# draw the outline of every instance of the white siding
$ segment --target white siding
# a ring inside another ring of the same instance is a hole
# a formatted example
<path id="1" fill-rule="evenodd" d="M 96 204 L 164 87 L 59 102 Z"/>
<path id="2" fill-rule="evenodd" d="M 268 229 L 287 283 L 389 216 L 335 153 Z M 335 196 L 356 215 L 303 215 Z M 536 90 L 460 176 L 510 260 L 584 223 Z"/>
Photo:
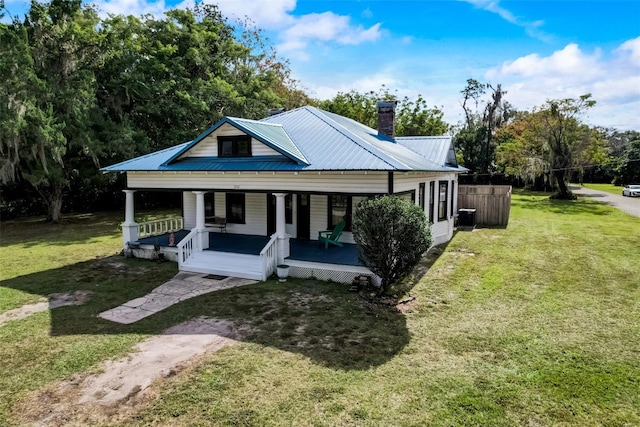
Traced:
<path id="1" fill-rule="evenodd" d="M 245 224 L 228 224 L 227 231 L 231 233 L 259 235 L 267 235 L 267 192 L 334 192 L 385 193 L 387 189 L 387 173 L 370 173 L 366 175 L 362 172 L 328 173 L 301 173 L 297 175 L 290 173 L 225 173 L 192 173 L 128 172 L 129 188 L 167 188 L 214 189 L 218 190 L 243 188 L 264 191 L 264 193 L 245 193 Z M 430 201 L 429 182 L 435 182 L 434 219 L 432 234 L 435 245 L 449 241 L 453 234 L 454 219 L 449 214 L 443 222 L 437 219 L 439 181 L 447 181 L 449 186 L 454 180 L 454 214 L 457 210 L 456 200 L 458 191 L 457 176 L 453 174 L 440 174 L 419 173 L 415 174 L 394 174 L 394 189 L 396 193 L 415 189 L 417 202 L 419 183 L 425 182 L 425 214 L 429 217 L 428 212 Z M 326 195 L 310 194 L 310 239 L 317 240 L 318 232 L 327 228 L 327 209 L 328 199 Z M 195 227 L 195 214 L 196 196 L 190 191 L 184 191 L 183 196 L 184 219 L 186 230 Z M 215 215 L 226 217 L 226 199 L 224 191 L 215 191 Z M 295 194 L 293 200 L 293 224 L 286 224 L 286 232 L 295 238 L 297 230 L 297 202 Z M 344 232 L 341 241 L 347 243 L 353 243 L 352 232 Z M 353 211 L 363 197 L 354 196 L 352 200 Z"/>
<path id="2" fill-rule="evenodd" d="M 262 193 L 245 193 L 245 224 L 235 224 L 227 223 L 227 232 L 236 234 L 259 235 L 267 235 L 267 213 L 266 202 L 267 204 L 266 194 Z M 222 210 L 226 210 L 226 202 L 221 205 Z M 218 210 L 218 205 L 216 202 L 216 213 Z"/>
<path id="3" fill-rule="evenodd" d="M 196 195 L 192 192 L 183 192 L 183 202 L 184 224 L 184 229 L 190 230 L 196 227 Z"/>
<path id="4" fill-rule="evenodd" d="M 419 192 L 419 182 L 425 182 L 425 216 L 429 219 L 429 203 L 430 201 L 429 182 L 435 182 L 434 207 L 434 223 L 432 227 L 432 236 L 435 244 L 440 244 L 448 241 L 452 238 L 453 234 L 454 219 L 449 211 L 452 202 L 449 199 L 447 208 L 448 214 L 446 220 L 438 221 L 438 201 L 439 193 L 438 189 L 439 181 L 448 181 L 448 197 L 451 197 L 451 182 L 454 181 L 454 213 L 456 212 L 457 182 L 457 175 L 453 173 L 440 174 L 430 173 L 396 173 L 394 176 L 394 192 L 399 193 L 415 190 L 416 198 L 416 203 L 419 204 L 418 196 Z"/>
<path id="5" fill-rule="evenodd" d="M 328 196 L 322 195 L 311 195 L 311 209 L 310 240 L 317 240 L 319 231 L 327 230 L 328 220 L 327 214 L 328 210 Z M 348 231 L 344 231 L 339 242 L 346 243 L 354 243 L 352 232 Z M 358 202 L 364 198 L 362 197 L 353 197 L 352 202 L 352 213 L 356 207 Z"/>
<path id="6" fill-rule="evenodd" d="M 214 208 L 215 216 L 222 217 L 222 218 L 226 217 L 226 200 L 225 193 L 221 192 L 215 192 L 214 199 Z"/>
<path id="7" fill-rule="evenodd" d="M 275 150 L 259 141 L 252 137 L 251 144 L 252 157 L 267 156 L 279 156 L 284 157 L 283 155 Z"/>
<path id="8" fill-rule="evenodd" d="M 328 198 L 324 195 L 310 195 L 310 240 L 318 240 L 318 232 L 327 229 L 327 208 Z"/>
<path id="9" fill-rule="evenodd" d="M 388 189 L 386 173 L 345 172 L 344 174 L 327 172 L 302 172 L 297 174 L 289 172 L 147 172 L 127 172 L 127 182 L 130 189 L 195 189 L 205 190 L 209 189 L 224 190 L 253 190 L 269 192 L 300 192 L 373 193 L 386 193 Z"/>
<path id="10" fill-rule="evenodd" d="M 226 123 L 210 134 L 181 156 L 180 158 L 197 157 L 217 157 L 218 151 L 217 136 L 236 136 L 247 135 L 245 133 L 229 124 L 230 123 Z M 251 144 L 252 156 L 281 156 L 281 154 L 252 137 Z"/>
<path id="11" fill-rule="evenodd" d="M 293 194 L 292 197 L 292 224 L 286 224 L 285 227 L 285 232 L 291 236 L 295 238 L 297 235 L 297 195 Z"/>

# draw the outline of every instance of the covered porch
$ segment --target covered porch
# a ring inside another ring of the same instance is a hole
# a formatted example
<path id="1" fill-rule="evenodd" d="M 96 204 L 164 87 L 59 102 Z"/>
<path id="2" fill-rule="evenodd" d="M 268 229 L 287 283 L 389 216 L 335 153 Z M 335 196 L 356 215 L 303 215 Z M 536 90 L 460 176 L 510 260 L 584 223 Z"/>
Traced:
<path id="1" fill-rule="evenodd" d="M 354 277 L 361 275 L 375 276 L 359 262 L 356 245 L 345 243 L 342 247 L 334 246 L 325 249 L 324 245 L 317 241 L 297 239 L 289 239 L 290 253 L 282 262 L 289 266 L 290 277 L 313 278 L 341 283 L 350 283 Z M 265 236 L 233 234 L 210 232 L 208 236 L 208 248 L 202 250 L 201 254 L 194 255 L 192 260 L 183 264 L 180 270 L 226 275 L 234 275 L 230 270 L 237 263 L 243 266 L 243 274 L 252 275 L 252 265 L 255 270 L 253 274 L 256 279 L 267 278 L 260 271 L 265 250 L 271 239 Z M 175 231 L 142 238 L 137 241 L 142 249 L 155 247 L 169 259 L 180 257 L 176 246 L 171 246 L 171 233 L 177 246 L 191 231 L 187 230 Z"/>
<path id="2" fill-rule="evenodd" d="M 324 244 L 317 241 L 290 238 L 290 255 L 284 259 L 285 263 L 292 261 L 303 261 L 339 265 L 360 266 L 356 245 L 344 242 L 343 247 L 331 246 L 326 250 Z M 249 235 L 221 233 L 210 232 L 209 237 L 209 246 L 203 251 L 210 251 L 254 255 L 259 255 L 270 239 L 269 237 Z M 163 234 L 137 239 L 141 245 L 159 246 L 163 249 L 171 249 L 170 242 L 170 233 Z M 190 230 L 179 230 L 174 232 L 175 246 L 185 237 L 189 234 Z"/>
<path id="3" fill-rule="evenodd" d="M 289 265 L 289 276 L 306 278 L 313 277 L 323 280 L 350 283 L 355 276 L 364 275 L 373 276 L 370 270 L 360 264 L 356 246 L 347 239 L 341 239 L 342 246 L 332 245 L 326 249 L 323 243 L 307 238 L 295 238 L 288 233 L 285 211 L 285 193 L 267 193 L 266 203 L 271 195 L 274 203 L 272 217 L 276 229 L 267 235 L 260 235 L 265 230 L 243 233 L 238 230 L 224 230 L 206 222 L 205 192 L 199 191 L 187 192 L 194 195 L 193 206 L 185 206 L 182 211 L 186 217 L 160 220 L 149 223 L 136 223 L 133 219 L 133 200 L 134 190 L 125 190 L 127 197 L 125 221 L 122 225 L 125 254 L 137 257 L 156 259 L 163 258 L 178 262 L 179 270 L 264 280 L 276 271 L 276 266 L 282 264 Z M 264 227 L 268 224 L 267 215 L 260 217 Z M 318 232 L 310 229 L 307 237 L 313 237 Z M 259 218 L 249 210 L 247 214 Z M 321 210 L 326 212 L 326 204 Z M 314 222 L 318 226 L 317 217 Z M 320 222 L 325 223 L 325 217 Z"/>

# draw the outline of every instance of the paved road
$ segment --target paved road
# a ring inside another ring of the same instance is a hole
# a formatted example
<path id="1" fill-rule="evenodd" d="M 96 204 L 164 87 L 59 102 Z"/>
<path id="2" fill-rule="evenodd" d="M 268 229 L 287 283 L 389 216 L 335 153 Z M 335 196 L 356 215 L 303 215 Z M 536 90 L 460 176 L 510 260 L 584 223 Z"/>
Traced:
<path id="1" fill-rule="evenodd" d="M 571 191 L 575 194 L 593 198 L 598 201 L 615 207 L 634 216 L 640 217 L 640 198 L 625 197 L 621 195 L 615 195 L 610 193 L 578 186 L 570 186 Z M 622 192 L 621 188 L 620 192 Z"/>

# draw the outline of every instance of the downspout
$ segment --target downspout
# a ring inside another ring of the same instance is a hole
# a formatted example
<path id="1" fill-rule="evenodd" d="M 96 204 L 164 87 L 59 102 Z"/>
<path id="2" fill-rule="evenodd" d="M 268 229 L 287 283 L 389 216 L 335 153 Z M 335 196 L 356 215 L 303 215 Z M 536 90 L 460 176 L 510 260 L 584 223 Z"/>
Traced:
<path id="1" fill-rule="evenodd" d="M 391 195 L 394 193 L 394 175 L 393 171 L 389 171 L 388 174 L 388 194 Z"/>

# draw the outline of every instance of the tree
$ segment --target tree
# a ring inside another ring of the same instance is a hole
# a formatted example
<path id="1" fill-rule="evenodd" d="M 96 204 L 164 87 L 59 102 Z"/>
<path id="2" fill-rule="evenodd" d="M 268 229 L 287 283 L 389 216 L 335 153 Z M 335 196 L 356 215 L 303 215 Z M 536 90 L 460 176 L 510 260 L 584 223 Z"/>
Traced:
<path id="1" fill-rule="evenodd" d="M 573 162 L 575 154 L 580 144 L 584 139 L 589 137 L 589 128 L 579 121 L 579 117 L 597 103 L 591 99 L 591 94 L 584 94 L 577 99 L 571 98 L 556 100 L 548 100 L 534 115 L 541 120 L 532 121 L 533 133 L 548 145 L 549 161 L 552 175 L 559 190 L 551 197 L 561 199 L 571 199 L 575 198 L 567 186 L 567 180 L 574 166 Z"/>
<path id="2" fill-rule="evenodd" d="M 496 147 L 495 136 L 499 128 L 511 119 L 515 113 L 510 104 L 503 99 L 506 94 L 499 83 L 495 88 L 489 83 L 482 83 L 474 79 L 468 79 L 467 84 L 461 92 L 463 96 L 462 107 L 465 114 L 465 122 L 456 134 L 455 143 L 462 155 L 462 164 L 477 174 L 489 174 L 496 172 L 495 157 L 495 151 Z M 481 99 L 487 90 L 491 91 L 490 100 Z M 482 114 L 479 109 L 483 104 Z"/>
<path id="3" fill-rule="evenodd" d="M 522 179 L 527 186 L 534 189 L 539 187 L 535 184 L 540 184 L 544 189 L 548 185 L 550 173 L 548 158 L 548 148 L 541 140 L 534 135 L 530 124 L 533 119 L 530 112 L 518 112 L 515 119 L 498 130 L 495 138 L 496 144 L 496 167 L 508 176 L 514 176 Z"/>
<path id="4" fill-rule="evenodd" d="M 360 261 L 382 279 L 380 294 L 388 292 L 391 287 L 409 274 L 410 272 L 430 246 L 432 241 L 430 229 L 422 209 L 413 203 L 395 196 L 384 196 L 375 198 L 366 199 L 360 202 L 353 216 L 353 235 L 358 248 Z"/>
<path id="5" fill-rule="evenodd" d="M 573 198 L 565 183 L 572 174 L 581 179 L 585 168 L 592 168 L 596 165 L 605 165 L 610 161 L 607 155 L 606 137 L 601 129 L 587 126 L 578 120 L 578 115 L 595 103 L 589 99 L 591 95 L 584 95 L 580 99 L 550 100 L 543 107 L 535 108 L 530 112 L 519 112 L 512 121 L 498 131 L 495 138 L 498 145 L 496 155 L 497 165 L 508 175 L 521 177 L 527 184 L 532 185 L 541 181 L 546 185 L 553 182 L 559 190 L 552 197 Z"/>
<path id="6" fill-rule="evenodd" d="M 64 194 L 73 189 L 75 198 L 82 199 L 84 194 L 113 194 L 122 182 L 98 172 L 99 165 L 113 163 L 190 140 L 225 115 L 263 119 L 270 107 L 292 104 L 305 99 L 291 78 L 287 63 L 279 60 L 258 31 L 254 32 L 251 43 L 230 26 L 214 5 L 199 4 L 192 10 L 172 10 L 163 18 L 115 15 L 101 20 L 91 6 L 83 6 L 79 0 L 53 0 L 50 4 L 33 1 L 25 21 L 0 22 L 0 184 L 15 187 L 28 181 L 46 203 L 50 221 L 59 221 Z"/>
<path id="7" fill-rule="evenodd" d="M 626 131 L 622 132 L 614 130 L 610 130 L 607 135 L 607 144 L 608 150 L 611 180 L 615 183 L 625 185 L 640 182 L 640 132 L 634 131 Z"/>
<path id="8" fill-rule="evenodd" d="M 0 66 L 0 97 L 3 101 L 0 110 L 0 151 L 3 155 L 0 177 L 2 184 L 15 181 L 20 175 L 31 184 L 46 203 L 49 221 L 59 222 L 64 190 L 72 177 L 86 161 L 95 162 L 98 146 L 92 125 L 97 109 L 95 98 L 96 83 L 94 69 L 101 59 L 100 38 L 97 30 L 98 18 L 94 10 L 86 6 L 82 8 L 79 0 L 72 1 L 54 0 L 49 4 L 32 3 L 28 16 L 22 24 L 16 18 L 11 24 L 0 24 L 0 46 L 2 46 Z"/>
<path id="9" fill-rule="evenodd" d="M 396 112 L 396 125 L 395 132 L 396 136 L 437 135 L 443 135 L 451 128 L 443 119 L 444 114 L 442 110 L 436 107 L 429 107 L 426 101 L 420 94 L 416 99 L 412 100 L 405 96 L 398 104 Z M 360 93 L 354 90 L 346 93 L 340 91 L 333 99 L 317 102 L 319 108 L 347 117 L 372 128 L 377 128 L 378 115 L 377 102 L 383 100 L 394 100 L 398 97 L 383 86 L 376 92 L 372 91 L 365 93 Z"/>

